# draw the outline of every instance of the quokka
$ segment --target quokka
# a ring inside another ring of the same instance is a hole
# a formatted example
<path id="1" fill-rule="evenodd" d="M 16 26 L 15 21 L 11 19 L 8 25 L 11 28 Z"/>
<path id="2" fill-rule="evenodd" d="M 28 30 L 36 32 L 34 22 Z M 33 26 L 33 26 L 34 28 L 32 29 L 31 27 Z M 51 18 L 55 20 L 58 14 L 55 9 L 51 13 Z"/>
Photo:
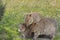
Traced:
<path id="1" fill-rule="evenodd" d="M 29 13 L 25 15 L 25 24 L 28 26 L 33 23 L 39 22 L 41 18 L 40 14 L 37 12 L 31 12 L 33 13 Z"/>
<path id="2" fill-rule="evenodd" d="M 26 24 L 24 23 L 20 24 L 19 25 L 18 30 L 21 34 L 21 36 L 19 37 L 26 38 L 32 38 L 31 31 L 30 33 L 30 28 L 27 28 Z"/>
<path id="3" fill-rule="evenodd" d="M 41 35 L 50 35 L 51 38 L 52 36 L 51 40 L 53 40 L 54 37 L 56 33 L 58 26 L 56 20 L 49 18 L 42 18 L 39 22 L 35 23 L 33 23 L 29 26 L 31 30 L 32 33 L 33 31 L 34 35 L 33 40 L 37 40 L 38 36 Z"/>
<path id="4" fill-rule="evenodd" d="M 44 18 L 40 17 L 39 13 L 33 12 L 34 13 L 27 14 L 25 18 L 25 24 L 23 25 L 24 24 L 20 24 L 20 26 L 22 29 L 22 30 L 20 29 L 22 34 L 23 34 L 23 37 L 28 38 L 33 38 L 33 40 L 37 40 L 38 36 L 41 35 L 50 35 L 51 39 L 48 40 L 53 40 L 54 37 L 56 33 L 58 26 L 56 20 L 49 18 Z M 24 31 L 22 31 L 23 29 Z M 26 29 L 24 29 L 24 28 L 25 28 Z M 32 35 L 33 35 L 33 36 L 32 37 Z"/>

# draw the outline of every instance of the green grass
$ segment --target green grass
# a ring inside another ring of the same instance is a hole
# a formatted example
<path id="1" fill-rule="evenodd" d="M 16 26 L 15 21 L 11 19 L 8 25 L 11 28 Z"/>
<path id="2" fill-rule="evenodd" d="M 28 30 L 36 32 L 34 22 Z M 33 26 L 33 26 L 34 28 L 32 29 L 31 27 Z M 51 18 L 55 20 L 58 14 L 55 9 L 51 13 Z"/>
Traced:
<path id="1" fill-rule="evenodd" d="M 4 31 L 6 34 L 6 37 L 3 37 L 1 38 L 0 36 L 1 40 L 4 40 L 2 38 L 4 38 L 7 40 L 21 40 L 19 37 L 19 33 L 18 30 L 17 32 L 19 23 L 20 23 L 24 22 L 23 18 L 24 20 L 24 16 L 26 13 L 33 12 L 40 12 L 42 16 L 47 17 L 49 17 L 56 18 L 58 22 L 59 26 L 60 26 L 60 4 L 60 0 L 3 0 L 3 4 L 5 5 L 6 4 L 4 15 L 2 21 L 0 23 L 0 30 L 3 34 Z M 57 35 L 55 39 L 53 40 L 60 40 L 60 35 Z M 58 32 L 60 32 L 60 27 L 59 28 Z M 5 31 L 6 31 L 7 32 L 5 32 Z"/>

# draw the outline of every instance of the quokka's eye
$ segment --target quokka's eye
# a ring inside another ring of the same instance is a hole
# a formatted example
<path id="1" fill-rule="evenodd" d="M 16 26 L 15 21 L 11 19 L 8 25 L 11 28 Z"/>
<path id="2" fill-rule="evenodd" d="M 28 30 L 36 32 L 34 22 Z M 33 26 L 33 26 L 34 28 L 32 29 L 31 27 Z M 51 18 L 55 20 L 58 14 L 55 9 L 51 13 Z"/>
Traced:
<path id="1" fill-rule="evenodd" d="M 31 14 L 28 16 L 31 17 Z"/>
<path id="2" fill-rule="evenodd" d="M 36 23 L 32 24 L 35 25 L 36 25 Z"/>

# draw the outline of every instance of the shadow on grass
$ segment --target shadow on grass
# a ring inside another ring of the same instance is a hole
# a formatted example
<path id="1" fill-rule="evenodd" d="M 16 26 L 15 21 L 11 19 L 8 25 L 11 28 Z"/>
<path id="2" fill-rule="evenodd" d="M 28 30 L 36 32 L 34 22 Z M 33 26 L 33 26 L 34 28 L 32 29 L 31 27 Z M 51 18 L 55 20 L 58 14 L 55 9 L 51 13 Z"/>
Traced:
<path id="1" fill-rule="evenodd" d="M 4 14 L 5 8 L 6 5 L 3 5 L 3 4 L 2 0 L 0 0 L 0 22 L 2 19 Z"/>

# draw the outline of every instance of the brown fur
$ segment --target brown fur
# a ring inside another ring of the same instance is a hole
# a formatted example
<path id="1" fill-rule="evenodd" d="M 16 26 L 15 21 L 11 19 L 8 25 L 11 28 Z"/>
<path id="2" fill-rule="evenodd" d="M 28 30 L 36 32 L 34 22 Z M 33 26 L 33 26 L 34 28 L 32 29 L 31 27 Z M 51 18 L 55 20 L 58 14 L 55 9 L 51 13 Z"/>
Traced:
<path id="1" fill-rule="evenodd" d="M 34 39 L 36 39 L 39 35 L 43 35 L 43 34 L 52 36 L 52 40 L 56 32 L 57 28 L 57 22 L 53 19 L 48 18 L 44 18 L 42 19 L 38 22 L 37 23 L 33 23 L 30 25 L 31 31 L 32 32 L 34 32 Z"/>

